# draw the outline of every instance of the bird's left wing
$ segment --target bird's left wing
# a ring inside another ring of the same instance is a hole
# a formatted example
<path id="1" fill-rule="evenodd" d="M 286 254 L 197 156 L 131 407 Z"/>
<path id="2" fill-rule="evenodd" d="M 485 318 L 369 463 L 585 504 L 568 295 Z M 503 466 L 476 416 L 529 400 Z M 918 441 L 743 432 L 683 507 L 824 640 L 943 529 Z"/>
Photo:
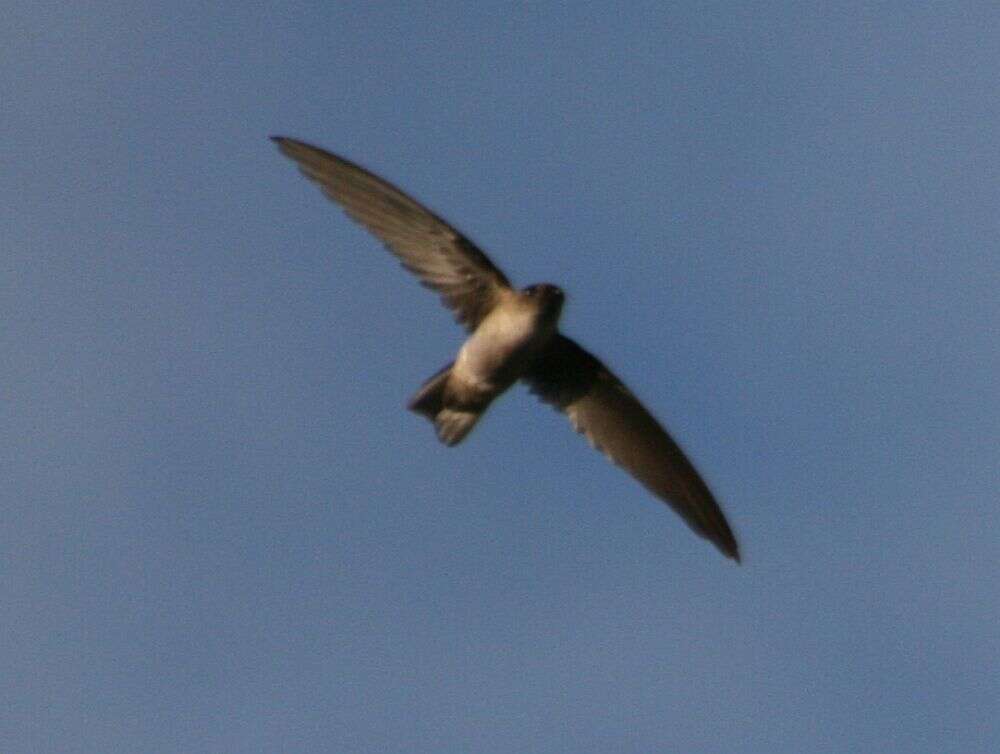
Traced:
<path id="1" fill-rule="evenodd" d="M 737 542 L 724 515 L 707 486 L 679 447 L 625 385 L 596 358 L 567 337 L 556 335 L 524 377 L 534 393 L 566 414 L 577 431 L 583 433 L 594 446 L 638 480 L 652 493 L 672 507 L 696 533 L 710 540 L 726 555 L 738 561 L 739 554 Z"/>
<path id="2" fill-rule="evenodd" d="M 508 279 L 475 244 L 441 218 L 391 184 L 352 162 L 314 146 L 287 137 L 272 137 L 284 154 L 296 162 L 303 173 L 318 184 L 328 197 L 342 206 L 348 215 L 378 237 L 423 284 L 441 294 L 442 301 L 455 312 L 456 318 L 472 332 L 510 286 Z"/>

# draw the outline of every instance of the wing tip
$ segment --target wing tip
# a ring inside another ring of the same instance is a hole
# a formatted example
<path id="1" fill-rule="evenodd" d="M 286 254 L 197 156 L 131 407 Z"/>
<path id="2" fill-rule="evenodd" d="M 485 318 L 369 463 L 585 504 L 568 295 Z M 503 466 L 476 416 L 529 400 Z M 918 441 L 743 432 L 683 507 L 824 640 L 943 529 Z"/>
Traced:
<path id="1" fill-rule="evenodd" d="M 694 531 L 711 542 L 723 555 L 742 565 L 742 559 L 738 542 L 723 513 L 712 498 L 713 508 L 717 514 L 711 522 L 703 521 L 693 526 Z"/>
<path id="2" fill-rule="evenodd" d="M 278 147 L 281 152 L 290 157 L 294 157 L 292 153 L 295 147 L 305 146 L 300 142 L 293 138 L 281 135 L 270 135 L 268 138 Z"/>
<path id="3" fill-rule="evenodd" d="M 731 548 L 726 547 L 722 549 L 723 554 L 734 561 L 738 565 L 742 565 L 742 558 L 737 545 L 734 541 Z"/>
<path id="4" fill-rule="evenodd" d="M 322 150 L 307 143 L 294 138 L 281 135 L 270 135 L 268 138 L 275 143 L 281 152 L 292 159 L 301 163 L 303 156 L 313 154 L 325 154 Z"/>
<path id="5" fill-rule="evenodd" d="M 724 556 L 733 560 L 738 565 L 742 565 L 742 559 L 738 544 L 734 535 L 726 524 L 723 529 L 712 533 L 706 533 L 707 538 L 715 545 Z"/>

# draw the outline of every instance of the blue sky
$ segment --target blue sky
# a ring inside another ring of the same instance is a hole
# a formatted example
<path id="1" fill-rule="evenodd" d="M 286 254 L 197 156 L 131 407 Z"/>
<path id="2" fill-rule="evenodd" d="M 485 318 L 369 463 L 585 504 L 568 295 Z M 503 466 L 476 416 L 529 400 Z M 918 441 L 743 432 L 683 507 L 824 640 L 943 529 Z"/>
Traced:
<path id="1" fill-rule="evenodd" d="M 1000 12 L 993 3 L 642 3 L 517 10 L 506 4 L 314 3 L 290 7 L 14 2 L 0 31 L 1 344 L 2 606 L 0 750 L 14 752 L 424 751 L 985 752 L 1000 750 L 1000 509 L 998 503 L 1000 276 Z M 736 568 L 518 387 L 497 404 L 464 445 L 448 450 L 404 402 L 456 350 L 463 334 L 437 302 L 297 173 L 265 137 L 294 135 L 350 157 L 398 183 L 477 240 L 519 285 L 551 279 L 569 292 L 562 327 L 610 364 L 682 442 L 721 500 L 744 548 L 745 564 Z"/>

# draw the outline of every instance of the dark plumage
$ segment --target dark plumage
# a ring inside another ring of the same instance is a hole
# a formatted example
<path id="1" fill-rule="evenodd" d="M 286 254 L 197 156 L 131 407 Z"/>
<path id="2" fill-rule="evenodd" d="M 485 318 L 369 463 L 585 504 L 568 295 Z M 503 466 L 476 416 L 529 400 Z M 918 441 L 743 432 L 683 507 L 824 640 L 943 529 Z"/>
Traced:
<path id="1" fill-rule="evenodd" d="M 600 361 L 556 329 L 564 298 L 559 287 L 543 283 L 518 291 L 478 247 L 449 224 L 392 185 L 355 164 L 323 150 L 289 138 L 273 137 L 279 148 L 353 218 L 379 238 L 424 285 L 436 291 L 470 333 L 454 361 L 430 378 L 412 399 L 409 407 L 432 421 L 442 442 L 452 446 L 463 440 L 492 401 L 520 378 L 543 400 L 566 414 L 575 428 L 597 448 L 675 510 L 695 532 L 713 542 L 726 555 L 739 561 L 738 544 L 717 502 L 683 452 L 633 394 Z"/>

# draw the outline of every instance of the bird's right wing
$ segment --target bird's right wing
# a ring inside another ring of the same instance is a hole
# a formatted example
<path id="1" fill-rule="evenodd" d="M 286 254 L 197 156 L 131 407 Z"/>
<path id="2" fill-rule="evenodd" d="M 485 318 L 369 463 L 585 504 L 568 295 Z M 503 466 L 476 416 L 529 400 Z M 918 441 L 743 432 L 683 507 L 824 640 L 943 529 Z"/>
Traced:
<path id="1" fill-rule="evenodd" d="M 317 183 L 328 197 L 341 205 L 348 215 L 376 236 L 397 256 L 405 267 L 416 274 L 424 285 L 440 293 L 444 303 L 456 313 L 456 319 L 472 331 L 493 307 L 510 284 L 505 276 L 476 245 L 442 219 L 394 186 L 352 162 L 313 146 L 287 137 L 272 137 L 284 154 L 296 162 L 303 174 Z"/>
<path id="2" fill-rule="evenodd" d="M 568 338 L 557 334 L 538 358 L 524 378 L 534 393 L 566 414 L 577 431 L 583 433 L 596 448 L 642 483 L 648 490 L 673 508 L 695 532 L 711 541 L 727 556 L 739 560 L 738 544 L 722 511 L 707 486 L 679 447 L 627 387 L 596 358 Z"/>

